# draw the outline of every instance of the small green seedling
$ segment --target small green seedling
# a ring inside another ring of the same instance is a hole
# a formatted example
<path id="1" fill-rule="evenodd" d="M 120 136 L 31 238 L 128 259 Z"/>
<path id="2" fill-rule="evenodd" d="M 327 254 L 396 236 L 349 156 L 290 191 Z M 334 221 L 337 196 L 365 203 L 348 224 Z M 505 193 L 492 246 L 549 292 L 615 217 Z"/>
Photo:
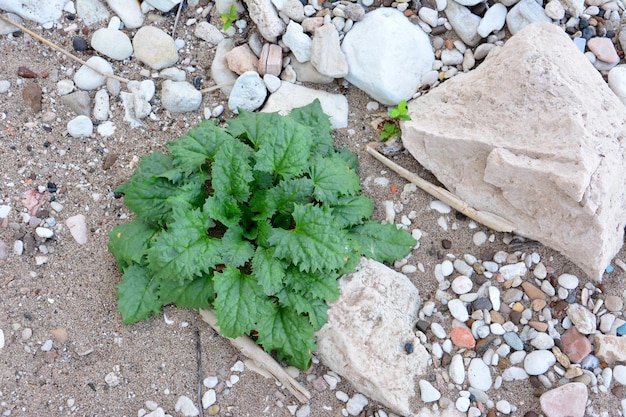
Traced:
<path id="1" fill-rule="evenodd" d="M 408 112 L 406 100 L 401 100 L 396 107 L 392 108 L 389 112 L 389 118 L 383 122 L 380 135 L 381 139 L 386 140 L 395 137 L 399 137 L 401 134 L 401 130 L 399 124 L 399 120 L 411 120 L 409 116 L 408 117 Z"/>
<path id="2" fill-rule="evenodd" d="M 228 13 L 221 14 L 220 18 L 224 24 L 223 29 L 224 31 L 228 30 L 237 19 L 238 17 L 235 5 L 231 4 L 230 8 Z"/>

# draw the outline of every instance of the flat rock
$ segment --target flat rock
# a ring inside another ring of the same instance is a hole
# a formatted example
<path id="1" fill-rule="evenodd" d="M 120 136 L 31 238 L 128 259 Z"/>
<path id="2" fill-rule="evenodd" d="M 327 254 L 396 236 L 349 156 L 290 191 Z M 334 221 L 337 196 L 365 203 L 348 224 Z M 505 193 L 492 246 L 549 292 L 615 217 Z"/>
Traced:
<path id="1" fill-rule="evenodd" d="M 162 69 L 174 65 L 178 60 L 178 53 L 173 39 L 166 33 L 162 30 L 158 28 L 150 26 L 144 26 L 139 29 L 132 40 L 132 45 L 134 49 L 135 56 L 138 60 L 154 69 Z"/>
<path id="2" fill-rule="evenodd" d="M 133 52 L 132 43 L 126 34 L 119 30 L 106 28 L 100 28 L 93 33 L 91 40 L 91 45 L 93 49 L 110 58 L 117 60 L 123 60 L 131 56 Z"/>
<path id="3" fill-rule="evenodd" d="M 345 128 L 348 124 L 348 103 L 346 97 L 340 94 L 334 94 L 301 86 L 286 82 L 282 82 L 280 88 L 269 96 L 265 105 L 262 109 L 263 112 L 280 112 L 284 114 L 288 113 L 291 109 L 301 107 L 311 103 L 316 99 L 319 99 L 322 109 L 326 115 L 330 116 L 331 127 L 334 129 Z"/>
<path id="4" fill-rule="evenodd" d="M 574 382 L 562 386 L 548 391 L 541 395 L 540 400 L 541 408 L 546 417 L 583 417 L 585 414 L 586 404 L 588 396 L 588 390 L 584 383 Z"/>
<path id="5" fill-rule="evenodd" d="M 25 103 L 32 109 L 33 113 L 37 113 L 41 112 L 42 108 L 42 97 L 43 93 L 41 87 L 35 82 L 28 82 L 24 87 L 22 91 L 22 97 Z"/>
<path id="6" fill-rule="evenodd" d="M 259 32 L 265 40 L 271 43 L 276 42 L 277 38 L 283 34 L 286 28 L 285 24 L 279 16 L 271 0 L 245 0 L 250 18 L 254 21 Z"/>
<path id="7" fill-rule="evenodd" d="M 592 278 L 601 279 L 604 269 L 622 246 L 623 236 L 626 173 L 623 138 L 626 134 L 626 109 L 605 83 L 601 76 L 559 27 L 544 22 L 530 25 L 508 41 L 498 52 L 494 50 L 479 68 L 466 74 L 460 74 L 409 104 L 409 115 L 412 120 L 401 123 L 404 146 L 451 191 L 475 208 L 501 215 L 516 225 L 516 231 L 557 250 L 579 266 Z"/>
<path id="8" fill-rule="evenodd" d="M 77 115 L 82 115 L 90 117 L 91 113 L 91 99 L 87 91 L 76 91 L 76 92 L 60 97 L 60 102 L 67 106 Z"/>
<path id="9" fill-rule="evenodd" d="M 299 82 L 307 82 L 324 84 L 332 82 L 334 78 L 323 75 L 318 72 L 315 68 L 310 61 L 303 63 L 298 62 L 295 58 L 291 60 L 291 65 L 296 74 L 296 77 Z"/>
<path id="10" fill-rule="evenodd" d="M 330 77 L 337 78 L 345 77 L 348 73 L 348 65 L 346 57 L 342 51 L 340 44 L 339 36 L 334 24 L 328 23 L 315 30 L 315 34 L 311 42 L 310 53 L 310 61 L 319 73 Z"/>
<path id="11" fill-rule="evenodd" d="M 328 314 L 328 321 L 317 334 L 318 356 L 325 365 L 348 380 L 358 391 L 390 408 L 393 412 L 403 415 L 411 414 L 409 402 L 416 394 L 416 379 L 427 371 L 430 355 L 415 336 L 413 331 L 420 305 L 419 292 L 407 277 L 375 261 L 363 259 L 357 271 L 339 278 L 341 295 L 338 301 L 332 304 Z M 407 342 L 414 343 L 414 352 L 408 356 L 404 348 Z"/>
<path id="12" fill-rule="evenodd" d="M 341 46 L 346 58 L 349 71 L 344 78 L 376 100 L 386 105 L 395 105 L 402 100 L 407 100 L 412 97 L 420 83 L 422 75 L 431 70 L 434 59 L 434 54 L 428 37 L 419 26 L 412 24 L 398 9 L 388 8 L 379 8 L 366 14 L 362 21 L 355 23 L 350 31 L 345 36 Z"/>
<path id="13" fill-rule="evenodd" d="M 41 23 L 45 23 L 58 20 L 62 15 L 64 6 L 67 0 L 51 0 L 42 2 L 41 0 L 22 0 L 18 1 L 12 0 L 0 0 L 0 8 L 4 11 L 15 13 L 25 19 Z"/>
<path id="14" fill-rule="evenodd" d="M 87 243 L 88 236 L 87 231 L 86 219 L 84 215 L 80 214 L 68 218 L 65 223 L 75 241 L 81 245 Z"/>
<path id="15" fill-rule="evenodd" d="M 619 336 L 605 335 L 598 333 L 594 334 L 594 353 L 599 359 L 611 364 L 617 362 L 621 362 L 626 361 L 626 337 Z"/>
<path id="16" fill-rule="evenodd" d="M 198 109 L 202 100 L 202 94 L 191 84 L 185 81 L 178 82 L 169 80 L 165 80 L 162 85 L 161 100 L 164 108 L 172 112 L 180 112 L 193 111 Z"/>

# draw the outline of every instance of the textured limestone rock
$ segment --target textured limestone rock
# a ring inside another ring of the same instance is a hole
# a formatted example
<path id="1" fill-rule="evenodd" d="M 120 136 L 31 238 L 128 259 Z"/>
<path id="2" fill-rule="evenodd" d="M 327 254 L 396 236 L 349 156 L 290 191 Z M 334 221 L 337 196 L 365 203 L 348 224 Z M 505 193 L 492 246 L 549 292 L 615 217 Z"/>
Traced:
<path id="1" fill-rule="evenodd" d="M 595 355 L 601 360 L 610 364 L 626 361 L 626 337 L 609 335 L 603 335 L 598 333 L 594 335 L 594 341 Z"/>
<path id="2" fill-rule="evenodd" d="M 255 23 L 260 34 L 269 42 L 276 42 L 277 38 L 285 32 L 286 27 L 284 23 L 280 18 L 271 0 L 244 0 L 248 8 L 248 12 L 250 17 Z"/>
<path id="3" fill-rule="evenodd" d="M 622 246 L 625 215 L 626 151 L 626 109 L 593 67 L 560 28 L 548 23 L 536 23 L 528 26 L 510 39 L 500 51 L 494 50 L 477 70 L 455 77 L 436 89 L 410 103 L 408 112 L 413 120 L 402 123 L 404 145 L 423 166 L 431 171 L 447 188 L 478 209 L 498 214 L 516 224 L 518 233 L 537 240 L 559 251 L 579 266 L 592 278 L 601 279 L 604 269 Z"/>
<path id="4" fill-rule="evenodd" d="M 340 280 L 341 295 L 328 312 L 328 322 L 317 334 L 318 356 L 326 366 L 349 380 L 356 389 L 370 398 L 383 403 L 396 413 L 407 415 L 411 413 L 410 399 L 415 396 L 416 378 L 426 372 L 429 355 L 414 334 L 413 330 L 420 304 L 419 292 L 406 277 L 375 261 L 363 260 L 357 272 L 343 276 Z M 404 347 L 408 342 L 413 345 L 414 352 L 408 355 Z"/>

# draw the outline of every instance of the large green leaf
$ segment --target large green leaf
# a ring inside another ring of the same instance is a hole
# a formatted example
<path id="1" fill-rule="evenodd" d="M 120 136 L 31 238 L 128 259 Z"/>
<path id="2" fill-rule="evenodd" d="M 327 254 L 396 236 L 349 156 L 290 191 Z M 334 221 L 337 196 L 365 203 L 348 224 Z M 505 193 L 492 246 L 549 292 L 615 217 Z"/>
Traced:
<path id="1" fill-rule="evenodd" d="M 289 215 L 293 212 L 294 204 L 304 204 L 310 202 L 313 191 L 313 183 L 310 178 L 300 177 L 281 181 L 278 185 L 268 191 L 265 203 L 272 212 L 277 211 L 283 214 Z"/>
<path id="2" fill-rule="evenodd" d="M 232 136 L 247 139 L 257 151 L 263 139 L 261 136 L 263 132 L 275 129 L 275 126 L 284 118 L 277 113 L 265 113 L 251 112 L 240 109 L 239 114 L 236 118 L 228 122 L 227 130 Z"/>
<path id="3" fill-rule="evenodd" d="M 258 343 L 262 345 L 267 352 L 275 350 L 279 359 L 284 359 L 289 363 L 302 369 L 306 369 L 310 366 L 311 354 L 317 347 L 314 342 L 314 330 L 305 315 L 299 314 L 292 309 L 278 306 L 274 306 L 273 311 L 261 317 L 258 327 Z"/>
<path id="4" fill-rule="evenodd" d="M 254 255 L 255 249 L 251 243 L 243 239 L 243 229 L 239 226 L 233 226 L 228 228 L 221 240 L 220 253 L 222 263 L 236 267 L 243 266 Z"/>
<path id="5" fill-rule="evenodd" d="M 237 141 L 230 141 L 223 144 L 216 153 L 216 158 L 212 166 L 212 187 L 214 190 L 214 195 L 219 199 L 230 196 L 234 197 L 237 201 L 247 201 L 250 193 L 250 183 L 254 180 L 250 160 L 253 151 L 246 145 Z"/>
<path id="6" fill-rule="evenodd" d="M 320 299 L 308 297 L 285 287 L 277 294 L 281 305 L 289 308 L 293 308 L 297 313 L 306 314 L 310 323 L 313 327 L 315 331 L 319 330 L 327 321 L 327 312 L 329 308 L 328 304 Z"/>
<path id="7" fill-rule="evenodd" d="M 395 260 L 400 259 L 408 254 L 416 243 L 412 236 L 406 232 L 398 229 L 394 224 L 382 224 L 378 222 L 369 221 L 364 224 L 356 226 L 349 230 L 349 234 L 355 248 L 359 253 L 369 258 L 382 262 L 391 262 Z"/>
<path id="8" fill-rule="evenodd" d="M 137 264 L 133 264 L 126 269 L 121 283 L 117 285 L 118 310 L 122 315 L 123 324 L 132 324 L 144 319 L 148 319 L 151 313 L 158 314 L 160 311 L 161 304 L 158 293 L 158 282 L 154 279 L 146 268 Z"/>
<path id="9" fill-rule="evenodd" d="M 340 268 L 347 260 L 349 250 L 347 237 L 343 229 L 338 229 L 329 210 L 311 204 L 303 205 L 295 204 L 293 215 L 295 223 L 294 230 L 273 229 L 269 241 L 270 245 L 276 249 L 276 256 L 294 264 L 301 270 L 307 272 L 322 272 Z"/>
<path id="10" fill-rule="evenodd" d="M 267 172 L 287 178 L 299 175 L 305 172 L 309 164 L 312 142 L 311 134 L 308 128 L 289 119 L 285 118 L 281 118 L 271 130 L 265 130 L 259 134 L 260 141 L 259 149 L 256 155 L 256 163 L 254 167 L 257 171 Z"/>
<path id="11" fill-rule="evenodd" d="M 330 157 L 321 159 L 317 159 L 311 163 L 309 170 L 309 174 L 314 184 L 314 193 L 315 198 L 327 204 L 333 204 L 338 202 L 339 198 L 344 195 L 354 195 L 360 191 L 360 179 L 341 156 L 334 154 Z"/>
<path id="12" fill-rule="evenodd" d="M 368 198 L 362 195 L 358 195 L 354 196 L 340 196 L 335 203 L 330 205 L 333 215 L 338 225 L 343 228 L 363 223 L 365 219 L 367 219 L 372 215 L 374 208 L 373 202 Z"/>
<path id="13" fill-rule="evenodd" d="M 161 302 L 163 305 L 171 303 L 175 303 L 179 307 L 197 309 L 201 308 L 206 309 L 210 308 L 210 303 L 215 299 L 215 292 L 213 284 L 213 280 L 211 275 L 204 275 L 199 277 L 195 278 L 190 281 L 181 282 L 174 280 L 170 280 L 162 281 L 159 288 L 159 293 L 161 297 Z"/>
<path id="14" fill-rule="evenodd" d="M 271 312 L 271 303 L 256 280 L 233 266 L 229 265 L 220 273 L 214 274 L 214 285 L 217 296 L 214 302 L 215 313 L 220 327 L 220 333 L 227 337 L 238 337 L 249 332 L 257 327 L 257 321 Z"/>
<path id="15" fill-rule="evenodd" d="M 306 272 L 299 270 L 296 266 L 291 266 L 287 269 L 284 281 L 286 286 L 303 295 L 311 299 L 318 299 L 326 301 L 334 301 L 340 296 L 339 285 L 337 281 L 339 277 L 339 273 L 322 273 Z"/>
<path id="16" fill-rule="evenodd" d="M 233 138 L 221 128 L 215 125 L 214 121 L 205 120 L 198 124 L 179 139 L 168 143 L 167 147 L 171 153 L 176 164 L 187 173 L 198 171 L 207 160 L 211 161 L 215 159 L 215 155 L 221 144 L 228 142 L 232 142 Z"/>
<path id="17" fill-rule="evenodd" d="M 315 99 L 313 102 L 306 106 L 294 109 L 289 114 L 289 118 L 305 126 L 310 129 L 313 139 L 313 151 L 316 155 L 325 156 L 333 150 L 333 142 L 331 134 L 331 124 L 328 116 L 323 111 L 319 100 Z"/>
<path id="18" fill-rule="evenodd" d="M 275 250 L 272 248 L 266 248 L 259 246 L 256 249 L 252 262 L 252 268 L 254 276 L 262 287 L 266 295 L 271 296 L 279 292 L 283 287 L 283 280 L 285 276 L 286 262 L 277 258 L 274 254 Z"/>
<path id="19" fill-rule="evenodd" d="M 208 216 L 199 209 L 191 210 L 175 209 L 173 216 L 173 222 L 168 225 L 168 229 L 159 236 L 147 252 L 150 270 L 157 278 L 165 280 L 176 280 L 180 282 L 184 282 L 207 273 L 221 262 L 220 252 L 221 244 L 220 240 L 208 236 L 207 231 L 213 224 Z"/>
<path id="20" fill-rule="evenodd" d="M 153 236 L 158 233 L 160 229 L 140 218 L 136 218 L 130 222 L 117 226 L 109 232 L 109 239 L 108 250 L 116 259 L 119 269 L 123 271 L 127 267 L 134 263 L 140 264 L 145 256 L 146 252 L 150 245 L 150 241 Z"/>

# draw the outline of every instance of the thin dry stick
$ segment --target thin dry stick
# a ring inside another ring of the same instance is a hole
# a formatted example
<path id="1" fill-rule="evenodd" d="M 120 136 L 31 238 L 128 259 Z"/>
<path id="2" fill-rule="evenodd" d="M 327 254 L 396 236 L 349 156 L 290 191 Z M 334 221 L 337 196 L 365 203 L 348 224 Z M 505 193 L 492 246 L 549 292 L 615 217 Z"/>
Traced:
<path id="1" fill-rule="evenodd" d="M 18 28 L 24 32 L 28 34 L 34 38 L 56 50 L 68 56 L 74 60 L 89 68 L 100 75 L 118 80 L 118 81 L 126 83 L 130 82 L 130 80 L 117 76 L 113 74 L 105 73 L 95 68 L 79 58 L 72 54 L 68 51 L 60 47 L 37 34 L 20 24 L 15 22 L 0 14 L 0 19 Z"/>
<path id="2" fill-rule="evenodd" d="M 470 218 L 496 231 L 503 232 L 514 232 L 516 227 L 513 223 L 493 213 L 474 209 L 456 195 L 441 187 L 434 185 L 390 160 L 378 152 L 371 145 L 367 145 L 366 150 L 368 153 L 401 176 L 414 184 L 424 191 L 436 198 L 446 203 L 455 209 Z"/>
<path id="3" fill-rule="evenodd" d="M 177 25 L 179 21 L 180 15 L 182 10 L 183 4 L 185 0 L 181 0 L 179 4 L 179 5 L 175 19 L 175 20 L 172 33 L 172 38 L 175 38 L 175 36 Z"/>
<path id="4" fill-rule="evenodd" d="M 195 331 L 196 340 L 197 362 L 197 398 L 199 406 L 200 417 L 204 417 L 202 402 L 202 363 L 201 359 L 202 357 L 201 344 L 200 333 L 197 327 Z"/>
<path id="5" fill-rule="evenodd" d="M 284 370 L 271 356 L 264 351 L 253 341 L 248 337 L 242 336 L 234 339 L 227 338 L 234 347 L 235 347 L 243 354 L 254 361 L 256 365 L 268 372 L 281 383 L 302 403 L 307 403 L 311 397 L 310 392 L 289 375 Z M 199 310 L 202 319 L 206 322 L 219 333 L 219 326 L 216 325 L 217 319 L 215 315 L 209 310 Z"/>
<path id="6" fill-rule="evenodd" d="M 224 83 L 209 87 L 199 90 L 202 94 L 226 87 L 234 85 L 234 82 L 226 82 L 228 83 Z"/>

